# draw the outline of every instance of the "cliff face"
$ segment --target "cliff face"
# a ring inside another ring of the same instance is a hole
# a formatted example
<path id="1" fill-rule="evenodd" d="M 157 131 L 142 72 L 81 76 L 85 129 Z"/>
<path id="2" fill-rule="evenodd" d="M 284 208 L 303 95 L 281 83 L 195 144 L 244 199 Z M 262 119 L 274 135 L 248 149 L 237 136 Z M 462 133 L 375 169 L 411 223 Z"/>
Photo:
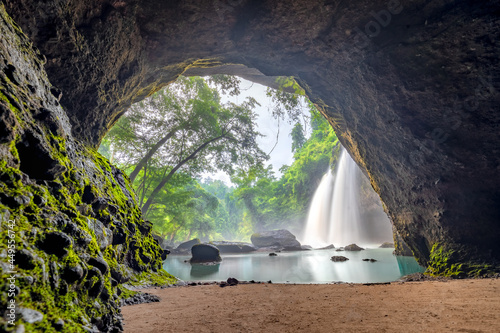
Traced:
<path id="1" fill-rule="evenodd" d="M 71 126 L 64 126 L 67 154 L 96 161 L 88 147 L 95 146 L 128 105 L 139 100 L 173 80 L 188 67 L 209 67 L 229 63 L 243 64 L 268 76 L 294 75 L 325 115 L 352 156 L 370 177 L 371 183 L 382 199 L 398 233 L 409 246 L 420 263 L 428 266 L 433 273 L 450 275 L 477 274 L 500 269 L 500 203 L 499 74 L 498 60 L 500 28 L 496 2 L 450 1 L 375 1 L 361 0 L 356 2 L 291 0 L 229 1 L 202 2 L 196 1 L 73 1 L 51 0 L 36 3 L 26 0 L 5 0 L 7 9 L 46 58 L 45 68 L 52 85 L 52 100 L 60 96 Z M 58 177 L 74 169 L 54 167 L 50 159 L 34 169 L 22 164 L 23 156 L 30 156 L 29 147 L 37 147 L 50 156 L 52 141 L 39 133 L 21 135 L 8 129 L 2 136 L 7 150 L 15 148 L 19 151 L 20 166 L 9 156 L 10 166 L 37 180 L 39 170 L 49 170 Z M 42 177 L 48 191 L 58 191 L 53 179 Z M 112 167 L 100 180 L 104 185 L 114 172 Z M 28 102 L 33 94 L 25 93 L 17 103 Z M 7 124 L 19 122 L 15 116 L 4 116 Z M 114 204 L 120 210 L 124 202 L 119 201 Z M 30 126 L 43 126 L 33 120 Z M 130 202 L 129 212 L 136 211 Z M 4 76 L 10 72 L 4 66 Z M 95 163 L 103 168 L 104 162 Z"/>
<path id="2" fill-rule="evenodd" d="M 166 281 L 170 278 L 162 269 L 162 251 L 151 235 L 151 225 L 143 221 L 127 177 L 91 148 L 73 140 L 69 119 L 58 101 L 59 92 L 50 84 L 43 68 L 45 60 L 0 5 L 0 156 L 0 278 L 3 282 L 0 290 L 2 314 L 0 324 L 3 328 L 14 329 L 5 322 L 12 319 L 8 305 L 15 299 L 16 324 L 24 322 L 25 331 L 54 331 L 77 332 L 93 328 L 102 331 L 116 331 L 120 330 L 119 296 L 123 290 L 119 285 L 131 279 L 137 280 L 142 275 L 154 274 Z"/>

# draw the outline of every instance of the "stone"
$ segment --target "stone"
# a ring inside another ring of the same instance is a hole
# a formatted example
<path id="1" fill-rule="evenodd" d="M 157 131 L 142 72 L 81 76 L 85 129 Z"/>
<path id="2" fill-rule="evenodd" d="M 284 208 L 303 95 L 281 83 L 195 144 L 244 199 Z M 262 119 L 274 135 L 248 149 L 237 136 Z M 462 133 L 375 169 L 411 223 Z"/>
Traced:
<path id="1" fill-rule="evenodd" d="M 19 308 L 19 310 L 18 310 L 24 321 L 30 324 L 31 324 L 42 321 L 44 317 L 44 315 L 40 312 L 32 309 L 26 308 Z"/>
<path id="2" fill-rule="evenodd" d="M 378 247 L 380 248 L 394 248 L 394 243 L 390 242 L 385 242 Z"/>
<path id="3" fill-rule="evenodd" d="M 199 239 L 197 238 L 190 240 L 182 243 L 177 246 L 172 252 L 172 253 L 176 254 L 180 254 L 189 253 L 192 247 L 193 246 L 201 243 Z"/>
<path id="4" fill-rule="evenodd" d="M 337 262 L 343 262 L 348 260 L 350 259 L 344 256 L 333 256 L 329 259 L 332 261 Z"/>
<path id="5" fill-rule="evenodd" d="M 64 327 L 65 323 L 63 319 L 62 318 L 58 318 L 53 324 L 53 327 L 58 331 L 62 331 Z"/>
<path id="6" fill-rule="evenodd" d="M 36 266 L 36 255 L 26 249 L 22 249 L 18 251 L 17 251 L 15 255 L 15 262 L 18 266 L 18 267 L 29 270 L 35 268 Z"/>
<path id="7" fill-rule="evenodd" d="M 318 249 L 318 250 L 322 250 L 335 249 L 334 245 L 332 244 L 329 245 Z M 340 250 L 339 248 L 338 250 Z"/>
<path id="8" fill-rule="evenodd" d="M 199 263 L 218 262 L 222 261 L 219 250 L 216 246 L 209 244 L 196 244 L 191 247 L 192 258 L 190 260 L 191 263 Z"/>
<path id="9" fill-rule="evenodd" d="M 103 258 L 99 257 L 93 257 L 88 260 L 88 264 L 89 264 L 99 269 L 103 275 L 106 275 L 109 269 L 109 267 L 107 263 Z"/>
<path id="10" fill-rule="evenodd" d="M 71 284 L 80 281 L 83 277 L 85 273 L 81 265 L 77 264 L 77 265 L 65 267 L 62 277 L 67 283 Z"/>
<path id="11" fill-rule="evenodd" d="M 268 254 L 270 255 L 268 256 L 278 256 L 276 253 L 272 252 Z"/>
<path id="12" fill-rule="evenodd" d="M 378 260 L 371 258 L 364 258 L 366 259 L 362 259 L 362 261 L 369 262 L 375 262 Z"/>
<path id="13" fill-rule="evenodd" d="M 62 232 L 50 232 L 45 235 L 45 237 L 41 243 L 40 246 L 44 251 L 50 254 L 53 254 L 59 257 L 62 257 L 66 255 L 69 247 L 73 244 L 72 238 L 66 234 Z"/>
<path id="14" fill-rule="evenodd" d="M 239 281 L 235 278 L 229 277 L 227 280 L 227 284 L 230 286 L 234 286 L 238 285 Z"/>
<path id="15" fill-rule="evenodd" d="M 347 251 L 361 251 L 365 249 L 363 248 L 362 248 L 355 244 L 351 244 L 349 245 L 344 247 L 344 250 Z"/>
<path id="16" fill-rule="evenodd" d="M 213 241 L 209 243 L 215 246 L 219 249 L 220 253 L 247 253 L 252 252 L 257 250 L 257 247 L 249 243 L 241 242 L 216 241 Z"/>
<path id="17" fill-rule="evenodd" d="M 275 230 L 256 233 L 252 234 L 251 238 L 252 244 L 259 248 L 266 247 L 281 247 L 285 250 L 290 251 L 301 251 L 301 244 L 297 241 L 295 236 L 289 231 L 284 229 Z"/>

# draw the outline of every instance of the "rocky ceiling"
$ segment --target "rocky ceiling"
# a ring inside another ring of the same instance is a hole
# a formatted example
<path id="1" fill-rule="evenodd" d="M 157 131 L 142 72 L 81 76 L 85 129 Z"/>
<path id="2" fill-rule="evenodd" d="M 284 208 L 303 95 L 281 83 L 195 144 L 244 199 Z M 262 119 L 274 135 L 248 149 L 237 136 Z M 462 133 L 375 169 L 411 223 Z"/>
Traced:
<path id="1" fill-rule="evenodd" d="M 422 264 L 428 264 L 437 274 L 457 263 L 466 266 L 451 269 L 469 271 L 482 267 L 498 265 L 500 257 L 500 113 L 499 54 L 500 26 L 498 1 L 382 1 L 272 0 L 160 1 L 146 0 L 86 1 L 50 0 L 39 2 L 24 0 L 4 0 L 8 11 L 46 58 L 45 68 L 51 81 L 61 92 L 61 101 L 71 121 L 74 137 L 91 145 L 97 145 L 104 134 L 130 104 L 146 97 L 184 72 L 226 64 L 242 64 L 268 76 L 294 76 L 324 113 L 353 157 L 369 174 L 373 187 L 379 193 L 396 228 Z"/>

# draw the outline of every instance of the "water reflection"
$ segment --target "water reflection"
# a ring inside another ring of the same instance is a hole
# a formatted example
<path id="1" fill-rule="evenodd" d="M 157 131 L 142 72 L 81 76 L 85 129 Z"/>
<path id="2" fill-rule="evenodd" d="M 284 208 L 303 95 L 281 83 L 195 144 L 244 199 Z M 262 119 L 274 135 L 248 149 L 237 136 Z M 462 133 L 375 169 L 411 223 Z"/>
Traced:
<path id="1" fill-rule="evenodd" d="M 205 277 L 209 277 L 218 273 L 220 264 L 209 265 L 195 264 L 191 264 L 191 268 L 190 273 L 191 277 L 198 278 Z"/>
<path id="2" fill-rule="evenodd" d="M 412 257 L 397 257 L 392 255 L 393 249 L 369 249 L 359 252 L 337 252 L 333 250 L 325 250 L 294 252 L 283 252 L 272 258 L 265 253 L 223 255 L 223 261 L 217 266 L 192 265 L 183 261 L 189 256 L 169 256 L 164 263 L 164 268 L 170 273 L 183 280 L 204 281 L 215 280 L 220 281 L 232 277 L 242 280 L 248 280 L 299 283 L 326 283 L 339 281 L 343 282 L 364 283 L 387 282 L 396 280 L 405 275 L 423 270 Z M 332 262 L 329 257 L 340 254 L 347 257 L 351 260 L 344 262 Z M 375 262 L 363 262 L 363 258 L 372 258 L 378 260 Z"/>

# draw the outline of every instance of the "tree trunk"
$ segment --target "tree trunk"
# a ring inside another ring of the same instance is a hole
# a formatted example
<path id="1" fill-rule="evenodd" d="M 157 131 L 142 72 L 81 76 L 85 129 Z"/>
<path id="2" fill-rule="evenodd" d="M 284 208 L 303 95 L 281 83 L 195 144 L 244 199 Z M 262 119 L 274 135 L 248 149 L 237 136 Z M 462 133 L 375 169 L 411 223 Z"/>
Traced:
<path id="1" fill-rule="evenodd" d="M 211 139 L 211 140 L 207 141 L 201 145 L 192 153 L 187 157 L 178 163 L 162 180 L 156 187 L 153 191 L 148 199 L 142 208 L 142 212 L 145 217 L 155 197 L 159 192 L 168 182 L 178 169 L 184 165 L 187 162 L 192 159 L 201 151 L 206 148 L 209 144 L 218 140 L 225 137 L 226 133 L 225 133 L 220 136 Z"/>
<path id="2" fill-rule="evenodd" d="M 129 176 L 130 179 L 132 184 L 140 171 L 147 163 L 158 149 L 162 146 L 174 135 L 177 130 L 175 129 L 171 131 L 154 145 L 147 153 L 139 162 Z"/>

